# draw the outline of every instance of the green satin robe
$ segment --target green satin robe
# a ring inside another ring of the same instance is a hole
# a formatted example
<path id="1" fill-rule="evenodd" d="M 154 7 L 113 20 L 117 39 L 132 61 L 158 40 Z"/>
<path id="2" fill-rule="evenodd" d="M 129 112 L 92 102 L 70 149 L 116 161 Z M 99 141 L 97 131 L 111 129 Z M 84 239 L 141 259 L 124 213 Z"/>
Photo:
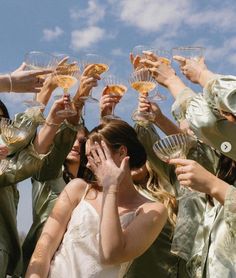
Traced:
<path id="1" fill-rule="evenodd" d="M 197 193 L 189 198 L 183 198 L 179 200 L 179 207 L 176 226 L 174 232 L 174 237 L 171 231 L 169 224 L 167 223 L 158 237 L 151 247 L 141 256 L 134 261 L 125 277 L 164 277 L 191 277 L 190 272 L 186 270 L 186 263 L 192 256 L 192 251 L 195 243 L 195 247 L 198 248 L 201 244 L 201 240 L 194 242 L 195 238 L 201 224 L 206 205 L 206 201 L 205 194 Z M 153 150 L 153 143 L 160 139 L 155 129 L 152 125 L 143 126 L 137 125 L 135 126 L 139 139 L 143 144 L 147 153 L 147 157 L 153 170 L 158 173 L 158 175 L 162 184 L 164 183 L 167 191 L 177 196 L 179 193 L 179 184 L 176 177 L 174 165 L 173 167 L 160 160 L 155 154 Z M 189 153 L 187 158 L 196 160 L 209 171 L 214 173 L 217 168 L 219 156 L 208 146 L 196 140 L 196 143 Z"/>
<path id="2" fill-rule="evenodd" d="M 9 164 L 4 173 L 0 174 L 0 276 L 1 278 L 6 276 L 6 274 L 13 275 L 21 275 L 22 271 L 22 254 L 18 232 L 16 219 L 17 215 L 17 209 L 19 198 L 19 193 L 17 189 L 16 183 L 28 178 L 38 171 L 42 164 L 42 160 L 46 156 L 37 154 L 32 144 L 29 144 L 35 134 L 37 126 L 43 118 L 41 114 L 38 114 L 31 118 L 32 114 L 26 113 L 17 114 L 16 119 L 20 126 L 26 126 L 28 131 L 28 136 L 23 142 L 19 143 L 12 148 L 12 155 L 6 159 L 9 159 Z"/>
<path id="3" fill-rule="evenodd" d="M 187 88 L 180 93 L 172 107 L 173 114 L 177 120 L 187 119 L 191 128 L 198 138 L 224 154 L 234 160 L 236 160 L 236 123 L 230 122 L 220 115 L 219 110 L 222 110 L 233 114 L 236 116 L 236 76 L 221 76 L 217 75 L 214 79 L 210 80 L 203 89 L 203 94 L 195 94 L 191 89 Z"/>

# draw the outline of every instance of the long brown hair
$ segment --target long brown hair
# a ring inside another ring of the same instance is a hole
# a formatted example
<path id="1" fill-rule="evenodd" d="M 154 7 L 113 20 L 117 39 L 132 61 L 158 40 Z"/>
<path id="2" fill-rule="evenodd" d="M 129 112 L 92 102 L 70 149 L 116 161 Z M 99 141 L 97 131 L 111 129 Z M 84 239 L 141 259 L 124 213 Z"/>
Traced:
<path id="1" fill-rule="evenodd" d="M 146 153 L 144 148 L 140 141 L 138 140 L 137 135 L 134 129 L 127 123 L 121 120 L 114 120 L 101 124 L 93 129 L 90 133 L 88 137 L 93 143 L 97 141 L 97 142 L 101 142 L 103 139 L 107 144 L 111 151 L 115 151 L 119 149 L 123 144 L 127 149 L 127 154 L 130 158 L 129 161 L 130 169 L 140 168 L 141 166 L 145 164 L 146 160 Z"/>
<path id="2" fill-rule="evenodd" d="M 174 228 L 176 223 L 177 207 L 178 209 L 177 202 L 175 196 L 170 193 L 166 191 L 164 183 L 167 182 L 162 179 L 158 175 L 152 168 L 149 162 L 147 160 L 146 165 L 149 175 L 149 177 L 147 182 L 143 184 L 136 184 L 137 188 L 145 191 L 153 197 L 153 199 L 157 200 L 164 204 L 167 209 L 168 215 L 168 220 L 169 222 L 172 226 Z"/>

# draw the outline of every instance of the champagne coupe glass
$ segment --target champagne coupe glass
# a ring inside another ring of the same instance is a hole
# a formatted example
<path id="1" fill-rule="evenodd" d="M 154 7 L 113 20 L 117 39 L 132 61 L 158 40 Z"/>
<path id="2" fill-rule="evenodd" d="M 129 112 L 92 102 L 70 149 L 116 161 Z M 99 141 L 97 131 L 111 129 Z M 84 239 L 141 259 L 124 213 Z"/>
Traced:
<path id="1" fill-rule="evenodd" d="M 129 81 L 131 85 L 131 87 L 135 90 L 140 94 L 146 96 L 148 96 L 149 92 L 153 90 L 153 89 L 157 87 L 157 82 L 153 79 L 151 74 L 148 69 L 140 69 L 140 70 L 133 72 L 130 77 Z M 154 113 L 150 111 L 142 112 L 137 109 L 138 110 L 135 110 L 131 118 L 135 121 L 145 121 L 143 122 L 151 121 L 155 118 L 155 114 Z"/>
<path id="2" fill-rule="evenodd" d="M 100 75 L 103 73 L 108 71 L 109 69 L 109 63 L 106 58 L 96 54 L 86 54 L 84 59 L 79 62 L 79 64 L 82 72 L 83 71 L 85 70 L 87 66 L 92 65 L 94 65 L 88 73 L 88 75 L 92 75 L 96 74 Z M 98 102 L 98 100 L 92 96 L 92 89 L 89 94 L 89 95 L 80 97 L 80 100 L 90 102 Z"/>
<path id="3" fill-rule="evenodd" d="M 172 48 L 172 55 L 175 56 L 181 56 L 185 58 L 190 59 L 197 61 L 199 61 L 201 57 L 204 57 L 205 48 L 200 46 L 188 46 L 184 47 L 176 47 Z"/>
<path id="4" fill-rule="evenodd" d="M 24 141 L 28 134 L 26 129 L 25 128 L 17 127 L 16 123 L 13 121 L 7 118 L 1 118 L 0 125 L 0 129 L 1 133 L 0 138 L 0 144 L 7 146 L 11 155 L 12 150 L 19 145 L 20 145 L 20 143 Z M 1 167 L 8 165 L 8 161 L 7 160 L 4 162 L 5 159 L 0 162 L 3 163 Z"/>
<path id="5" fill-rule="evenodd" d="M 188 46 L 184 47 L 176 47 L 172 48 L 172 55 L 174 59 L 174 56 L 179 56 L 183 57 L 187 59 L 194 60 L 198 62 L 202 56 L 203 58 L 204 56 L 205 48 L 200 46 Z M 191 84 L 190 80 L 186 77 L 188 87 L 189 86 L 191 86 Z M 178 62 L 179 66 L 181 66 L 181 62 L 180 64 L 177 60 L 177 64 Z"/>
<path id="6" fill-rule="evenodd" d="M 61 64 L 57 67 L 56 74 L 57 85 L 63 89 L 63 95 L 70 95 L 69 93 L 69 89 L 76 84 L 79 79 L 80 70 L 79 69 L 78 62 L 75 58 L 67 56 L 68 58 Z M 68 117 L 76 115 L 78 113 L 71 107 L 71 103 L 67 103 L 66 105 L 65 103 L 65 108 L 62 110 L 57 111 L 57 115 L 61 117 Z"/>
<path id="7" fill-rule="evenodd" d="M 153 51 L 156 56 L 158 56 L 159 60 L 163 63 L 167 64 L 168 65 L 172 64 L 171 63 L 172 58 L 171 51 L 163 49 L 154 49 Z"/>
<path id="8" fill-rule="evenodd" d="M 123 96 L 127 90 L 127 88 L 120 79 L 113 75 L 106 76 L 103 80 L 104 85 L 108 87 L 106 94 L 108 94 L 112 96 L 114 96 L 120 100 Z M 112 111 L 110 115 L 107 115 L 102 118 L 115 119 L 120 119 L 120 117 L 119 117 L 114 114 L 115 104 L 114 102 L 112 106 Z"/>
<path id="9" fill-rule="evenodd" d="M 153 146 L 153 149 L 155 153 L 162 161 L 167 162 L 171 159 L 178 158 L 186 158 L 187 155 L 189 150 L 192 146 L 193 142 L 193 140 L 189 135 L 182 133 L 178 133 L 180 134 L 176 134 L 165 137 L 155 142 Z M 186 194 L 188 194 L 197 193 L 185 187 L 181 187 L 180 192 L 180 198 L 182 198 Z M 181 165 L 176 165 L 177 168 Z"/>
<path id="10" fill-rule="evenodd" d="M 32 51 L 25 54 L 25 58 L 24 61 L 26 65 L 26 70 L 36 70 L 51 69 L 55 69 L 57 65 L 57 61 L 56 57 L 48 53 L 44 52 L 34 51 Z M 33 99 L 25 100 L 24 103 L 29 107 L 33 107 L 44 108 L 44 105 L 41 103 L 37 101 L 37 93 L 34 93 L 34 95 Z"/>

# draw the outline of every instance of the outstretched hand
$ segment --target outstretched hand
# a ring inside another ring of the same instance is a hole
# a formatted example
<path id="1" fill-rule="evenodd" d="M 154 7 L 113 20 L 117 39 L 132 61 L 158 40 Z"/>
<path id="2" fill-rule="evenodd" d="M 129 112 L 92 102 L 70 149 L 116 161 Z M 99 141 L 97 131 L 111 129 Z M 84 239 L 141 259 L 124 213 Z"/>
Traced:
<path id="1" fill-rule="evenodd" d="M 88 155 L 88 161 L 92 170 L 97 178 L 99 185 L 101 185 L 104 189 L 104 191 L 109 190 L 110 187 L 118 189 L 118 188 L 124 177 L 126 173 L 129 169 L 129 157 L 125 157 L 122 161 L 120 165 L 118 167 L 112 158 L 110 149 L 108 147 L 104 141 L 101 141 L 101 145 L 96 142 L 95 143 L 93 147 L 91 149 L 90 155 Z"/>
<path id="2" fill-rule="evenodd" d="M 25 70 L 27 64 L 23 63 L 20 67 L 11 73 L 12 89 L 13 92 L 30 92 L 28 93 L 36 92 L 34 93 L 40 92 L 41 89 L 44 83 L 45 79 L 39 76 L 46 75 L 53 72 L 52 71 L 52 70 Z"/>

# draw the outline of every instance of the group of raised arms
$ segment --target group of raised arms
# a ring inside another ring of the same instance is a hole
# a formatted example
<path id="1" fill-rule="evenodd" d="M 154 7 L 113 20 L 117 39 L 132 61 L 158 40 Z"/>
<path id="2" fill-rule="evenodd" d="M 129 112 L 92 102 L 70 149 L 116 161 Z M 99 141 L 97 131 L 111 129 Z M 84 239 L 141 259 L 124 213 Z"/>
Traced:
<path id="1" fill-rule="evenodd" d="M 178 61 L 180 72 L 188 79 L 187 83 L 178 76 L 169 60 L 153 49 L 129 54 L 132 70 L 130 81 L 132 87 L 140 93 L 138 108 L 132 116 L 135 123 L 134 128 L 113 113 L 128 88 L 114 76 L 101 76 L 109 69 L 108 65 L 95 57 L 87 57 L 81 63 L 75 58 L 64 55 L 56 57 L 50 54 L 36 52 L 31 55 L 32 64 L 24 64 L 9 74 L 0 74 L 0 92 L 35 93 L 35 98 L 27 103 L 29 108 L 10 119 L 6 103 L 0 102 L 0 278 L 10 277 L 45 278 L 185 278 L 236 278 L 236 80 L 236 76 L 216 74 L 208 69 L 203 57 L 196 58 L 174 55 L 173 60 Z M 32 191 L 32 224 L 22 244 L 17 228 L 17 208 L 19 200 L 18 183 L 31 177 Z M 106 85 L 101 92 L 99 124 L 90 131 L 86 128 L 83 117 L 83 107 L 86 101 L 93 99 L 91 93 L 103 78 Z M 176 122 L 172 122 L 161 110 L 150 92 L 157 84 L 164 86 L 175 99 L 171 110 Z M 63 90 L 63 96 L 53 100 L 53 93 L 60 86 Z M 203 91 L 196 93 L 188 85 L 192 82 L 201 86 Z M 73 85 L 76 91 L 72 98 L 69 93 Z M 53 103 L 49 108 L 46 116 L 45 108 Z M 157 133 L 161 130 L 163 137 Z"/>

